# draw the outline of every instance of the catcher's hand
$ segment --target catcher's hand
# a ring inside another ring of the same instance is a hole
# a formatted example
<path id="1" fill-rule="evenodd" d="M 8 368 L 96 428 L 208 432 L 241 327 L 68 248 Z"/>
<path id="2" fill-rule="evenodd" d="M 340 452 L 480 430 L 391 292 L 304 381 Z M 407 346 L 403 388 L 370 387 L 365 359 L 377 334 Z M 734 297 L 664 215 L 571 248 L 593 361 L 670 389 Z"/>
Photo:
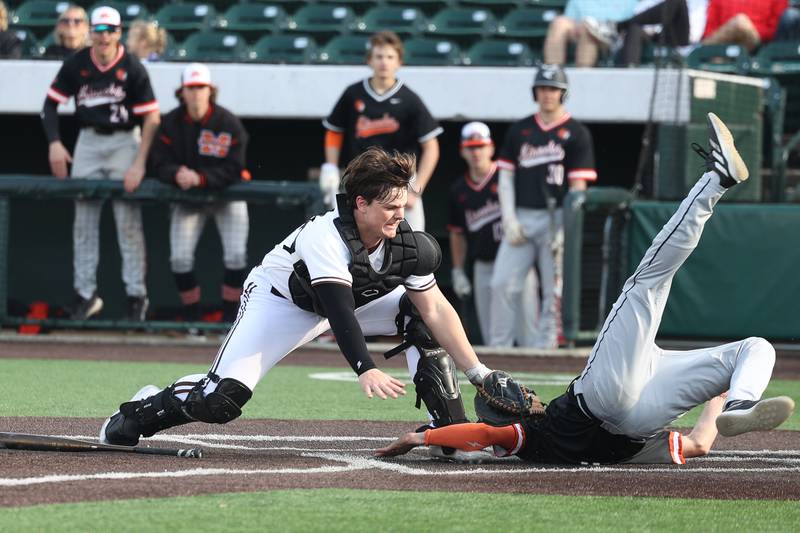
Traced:
<path id="1" fill-rule="evenodd" d="M 545 412 L 544 406 L 536 395 L 534 391 L 516 382 L 514 378 L 504 371 L 494 371 L 485 377 L 482 385 L 476 387 L 477 391 L 474 402 L 476 413 L 481 422 L 495 426 L 502 426 L 518 422 L 524 419 L 544 416 Z"/>

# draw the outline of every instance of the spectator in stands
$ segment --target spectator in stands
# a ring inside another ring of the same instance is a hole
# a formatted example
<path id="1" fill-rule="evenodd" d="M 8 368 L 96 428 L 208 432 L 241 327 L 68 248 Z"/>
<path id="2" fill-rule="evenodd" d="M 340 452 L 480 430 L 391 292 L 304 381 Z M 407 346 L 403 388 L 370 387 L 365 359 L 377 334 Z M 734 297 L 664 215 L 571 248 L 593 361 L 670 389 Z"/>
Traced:
<path id="1" fill-rule="evenodd" d="M 8 14 L 7 9 L 4 3 L 0 0 L 0 59 L 17 59 L 21 57 L 21 43 L 14 32 L 8 30 Z"/>
<path id="2" fill-rule="evenodd" d="M 136 20 L 131 23 L 129 30 L 126 44 L 129 53 L 138 57 L 141 61 L 146 62 L 158 61 L 162 59 L 167 46 L 167 34 L 165 29 L 156 25 L 155 23 L 142 20 Z"/>
<path id="3" fill-rule="evenodd" d="M 800 9 L 790 6 L 785 9 L 780 18 L 773 41 L 800 41 Z"/>
<path id="4" fill-rule="evenodd" d="M 121 17 L 115 9 L 103 5 L 92 12 L 92 46 L 65 59 L 48 91 L 42 112 L 42 121 L 49 143 L 49 161 L 52 173 L 58 180 L 68 177 L 68 164 L 72 163 L 71 179 L 112 179 L 122 181 L 125 192 L 135 192 L 144 177 L 148 153 L 160 120 L 158 107 L 146 69 L 120 45 L 121 31 Z M 104 304 L 97 292 L 96 274 L 99 261 L 99 233 L 102 200 L 78 199 L 75 203 L 73 255 L 75 300 L 71 310 L 72 319 L 84 320 L 100 312 Z M 140 206 L 134 202 L 114 200 L 113 209 L 122 260 L 122 275 L 127 295 L 127 320 L 143 321 L 149 304 L 145 283 L 145 246 Z M 58 105 L 67 103 L 73 96 L 75 100 L 75 114 L 80 130 L 73 158 L 60 140 Z"/>
<path id="5" fill-rule="evenodd" d="M 635 66 L 641 64 L 643 43 L 652 41 L 660 45 L 675 49 L 685 47 L 699 42 L 705 29 L 708 0 L 661 0 L 654 3 L 650 0 L 643 0 L 637 7 L 635 16 L 618 22 L 590 20 L 586 21 L 587 30 L 597 39 L 609 48 L 617 40 L 619 33 L 623 35 L 622 46 L 617 55 L 616 62 L 622 66 Z"/>
<path id="6" fill-rule="evenodd" d="M 501 211 L 497 192 L 498 182 L 497 164 L 492 160 L 495 148 L 488 126 L 481 122 L 469 122 L 462 128 L 460 152 L 468 167 L 465 175 L 456 180 L 450 190 L 450 207 L 448 228 L 450 239 L 453 290 L 460 299 L 465 300 L 474 292 L 474 300 L 483 344 L 489 344 L 490 332 L 491 279 L 495 259 L 503 234 Z M 516 317 L 515 339 L 518 346 L 527 346 L 533 342 L 535 335 L 536 310 L 538 306 L 535 270 L 531 269 L 520 295 L 519 307 L 521 311 Z M 471 282 L 465 272 L 468 262 L 472 264 L 473 277 Z"/>
<path id="7" fill-rule="evenodd" d="M 91 44 L 88 17 L 86 11 L 82 7 L 73 4 L 68 7 L 60 15 L 55 27 L 54 36 L 54 43 L 49 45 L 45 50 L 44 57 L 48 59 L 64 59 L 68 57 Z"/>
<path id="8" fill-rule="evenodd" d="M 396 74 L 402 64 L 404 48 L 401 40 L 394 32 L 384 31 L 375 34 L 370 38 L 366 61 L 372 70 L 372 76 L 349 86 L 344 92 L 323 124 L 327 130 L 325 138 L 325 162 L 321 169 L 320 184 L 330 206 L 339 187 L 339 168 L 371 146 L 378 146 L 389 151 L 411 152 L 419 155 L 415 178 L 410 187 L 404 217 L 415 230 L 423 231 L 425 222 L 421 196 L 431 178 L 439 158 L 439 146 L 437 138 L 443 131 L 417 94 L 397 79 Z"/>
<path id="9" fill-rule="evenodd" d="M 151 165 L 160 180 L 184 190 L 197 189 L 218 190 L 251 177 L 245 168 L 245 157 L 248 135 L 239 119 L 216 102 L 217 87 L 213 85 L 208 67 L 198 63 L 191 63 L 183 70 L 181 85 L 175 92 L 181 105 L 164 116 L 151 152 Z M 225 269 L 222 288 L 223 320 L 232 323 L 236 317 L 247 265 L 246 251 L 249 226 L 248 209 L 245 201 L 223 201 L 212 204 L 194 205 L 175 203 L 171 207 L 170 243 L 171 249 L 171 267 L 184 309 L 184 319 L 193 322 L 200 320 L 201 291 L 194 273 L 194 254 L 206 220 L 210 216 L 214 216 L 223 248 Z"/>
<path id="10" fill-rule="evenodd" d="M 787 0 L 710 0 L 706 26 L 703 37 L 702 44 L 738 44 L 750 52 L 758 48 L 761 44 L 772 40 L 777 29 L 779 19 L 787 7 Z"/>
<path id="11" fill-rule="evenodd" d="M 619 21 L 628 18 L 633 15 L 637 0 L 611 0 L 607 1 L 589 0 L 568 0 L 564 14 L 555 18 L 550 24 L 544 44 L 544 62 L 548 64 L 555 64 L 562 65 L 566 63 L 568 44 L 576 43 L 575 62 L 576 67 L 593 67 L 597 62 L 600 51 L 608 48 L 606 43 L 598 39 L 589 32 L 586 24 L 587 20 L 604 21 Z"/>

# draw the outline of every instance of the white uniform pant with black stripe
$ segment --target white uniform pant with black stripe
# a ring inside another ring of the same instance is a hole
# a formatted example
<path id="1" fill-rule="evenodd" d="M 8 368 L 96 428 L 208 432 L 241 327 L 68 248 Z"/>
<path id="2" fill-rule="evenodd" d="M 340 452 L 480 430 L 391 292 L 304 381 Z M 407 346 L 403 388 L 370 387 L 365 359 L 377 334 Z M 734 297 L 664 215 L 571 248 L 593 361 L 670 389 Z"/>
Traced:
<path id="1" fill-rule="evenodd" d="M 234 378 L 252 390 L 271 368 L 289 354 L 330 329 L 328 320 L 316 314 L 300 309 L 291 300 L 279 297 L 271 292 L 271 285 L 262 266 L 257 266 L 250 273 L 244 284 L 238 316 L 222 345 L 210 370 L 221 378 Z M 395 320 L 399 312 L 399 302 L 406 289 L 401 286 L 390 293 L 357 309 L 355 314 L 365 336 L 386 335 L 397 335 Z M 205 378 L 207 374 L 195 374 L 178 379 L 177 395 L 182 401 L 193 384 Z M 412 347 L 405 352 L 410 377 L 415 374 L 420 355 L 416 348 Z M 216 384 L 209 380 L 204 389 L 206 395 L 216 389 Z"/>
<path id="2" fill-rule="evenodd" d="M 751 338 L 715 347 L 686 351 L 661 350 L 654 342 L 659 327 L 674 275 L 698 244 L 705 224 L 725 189 L 721 187 L 715 173 L 709 172 L 702 177 L 653 241 L 633 275 L 625 283 L 621 294 L 608 315 L 580 378 L 575 383 L 575 392 L 582 394 L 591 413 L 604 422 L 603 427 L 613 433 L 637 437 L 648 437 L 661 430 L 689 410 L 727 390 L 729 400 L 759 400 L 769 381 L 775 358 L 774 348 L 765 339 Z M 734 264 L 718 264 L 715 269 L 736 268 Z M 725 320 L 725 309 L 719 309 L 719 320 Z"/>
<path id="3" fill-rule="evenodd" d="M 71 174 L 72 179 L 109 179 L 122 180 L 135 159 L 140 141 L 138 130 L 116 132 L 110 135 L 101 135 L 86 127 L 80 131 L 75 149 Z M 99 260 L 99 235 L 103 200 L 76 200 L 73 230 L 74 248 L 74 289 L 87 300 L 96 290 L 96 273 Z M 117 235 L 122 261 L 122 277 L 128 296 L 142 296 L 146 295 L 145 278 L 145 244 L 143 232 L 141 210 L 138 203 L 120 200 L 112 202 Z"/>
<path id="4" fill-rule="evenodd" d="M 519 245 L 513 245 L 503 238 L 496 257 L 491 284 L 492 293 L 491 308 L 490 346 L 513 346 L 516 319 L 520 314 L 520 298 L 531 266 L 535 264 L 541 287 L 541 299 L 535 336 L 527 346 L 539 348 L 556 348 L 560 329 L 561 271 L 561 258 L 563 251 L 562 210 L 558 209 L 552 215 L 547 209 L 530 209 L 518 208 L 516 213 L 527 241 Z"/>
<path id="5" fill-rule="evenodd" d="M 529 269 L 522 291 L 518 295 L 519 301 L 517 305 L 520 312 L 516 314 L 514 336 L 519 346 L 530 346 L 535 341 L 537 320 L 539 311 L 538 285 L 536 273 L 533 269 Z M 473 268 L 473 289 L 476 312 L 484 344 L 489 344 L 491 328 L 491 305 L 492 293 L 491 282 L 494 265 L 494 261 L 485 261 L 475 260 Z"/>
<path id="6" fill-rule="evenodd" d="M 232 270 L 245 269 L 247 260 L 246 248 L 249 231 L 249 219 L 246 201 L 231 201 L 229 202 L 220 202 L 209 205 L 172 204 L 171 209 L 170 237 L 171 253 L 170 261 L 172 271 L 176 273 L 185 273 L 193 271 L 195 251 L 206 221 L 209 215 L 214 217 L 223 249 L 223 260 L 226 268 Z"/>

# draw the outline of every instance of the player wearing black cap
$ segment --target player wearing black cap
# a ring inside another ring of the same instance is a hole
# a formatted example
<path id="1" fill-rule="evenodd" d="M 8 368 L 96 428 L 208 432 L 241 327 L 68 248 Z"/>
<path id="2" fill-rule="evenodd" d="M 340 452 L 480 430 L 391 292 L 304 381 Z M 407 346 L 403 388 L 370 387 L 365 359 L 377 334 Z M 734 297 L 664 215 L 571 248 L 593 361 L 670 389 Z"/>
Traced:
<path id="1" fill-rule="evenodd" d="M 532 346 L 542 348 L 557 348 L 560 326 L 560 302 L 561 286 L 560 263 L 563 244 L 561 205 L 568 190 L 584 190 L 587 182 L 596 180 L 592 140 L 588 129 L 570 116 L 563 105 L 568 87 L 566 74 L 558 65 L 542 65 L 536 73 L 533 86 L 533 97 L 540 107 L 538 112 L 513 124 L 507 133 L 498 160 L 500 171 L 498 189 L 502 212 L 504 235 L 496 260 L 492 280 L 492 321 L 490 343 L 495 346 L 511 346 L 513 338 L 513 318 L 519 314 L 515 304 L 531 263 L 536 265 L 540 278 L 542 298 L 537 335 Z"/>

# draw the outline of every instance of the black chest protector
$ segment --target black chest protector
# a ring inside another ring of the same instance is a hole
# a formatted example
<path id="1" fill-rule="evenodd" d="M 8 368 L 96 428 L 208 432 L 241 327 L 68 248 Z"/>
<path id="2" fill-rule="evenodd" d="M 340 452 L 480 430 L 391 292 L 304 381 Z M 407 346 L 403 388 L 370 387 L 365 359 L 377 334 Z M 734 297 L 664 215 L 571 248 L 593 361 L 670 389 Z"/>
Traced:
<path id="1" fill-rule="evenodd" d="M 370 264 L 368 251 L 361 240 L 351 209 L 346 203 L 346 196 L 341 194 L 336 197 L 340 217 L 334 220 L 334 224 L 350 252 L 351 260 L 348 268 L 353 278 L 352 288 L 356 309 L 387 294 L 402 284 L 405 279 L 411 275 L 422 276 L 435 272 L 441 263 L 442 257 L 441 250 L 436 240 L 430 235 L 424 232 L 413 231 L 405 220 L 401 221 L 395 237 L 384 241 L 384 257 L 381 269 L 377 271 Z M 289 286 L 292 300 L 299 308 L 325 316 L 324 311 L 311 284 L 310 275 L 304 261 L 300 260 L 293 265 L 294 270 L 289 279 Z"/>

